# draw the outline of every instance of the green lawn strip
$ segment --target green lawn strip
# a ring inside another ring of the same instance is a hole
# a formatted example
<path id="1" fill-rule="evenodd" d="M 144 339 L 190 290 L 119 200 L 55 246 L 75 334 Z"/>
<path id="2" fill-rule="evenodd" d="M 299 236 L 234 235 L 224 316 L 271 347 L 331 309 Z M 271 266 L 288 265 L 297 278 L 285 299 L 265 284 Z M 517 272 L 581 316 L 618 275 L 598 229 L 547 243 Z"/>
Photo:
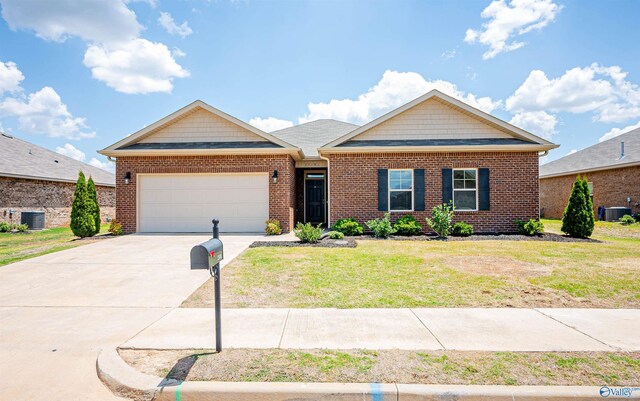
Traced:
<path id="1" fill-rule="evenodd" d="M 0 266 L 71 248 L 91 243 L 91 241 L 81 241 L 73 240 L 76 238 L 68 227 L 60 227 L 39 231 L 34 231 L 23 233 L 0 233 Z M 101 233 L 107 232 L 108 225 L 104 223 L 101 227 Z"/>
<path id="2" fill-rule="evenodd" d="M 617 222 L 596 221 L 592 238 L 608 241 L 633 240 L 640 240 L 640 223 L 637 223 L 629 225 L 623 225 Z M 545 228 L 545 232 L 560 234 L 564 234 L 561 231 L 562 221 L 559 219 L 541 219 Z"/>
<path id="3" fill-rule="evenodd" d="M 121 356 L 135 368 L 146 373 L 183 380 L 201 381 L 205 380 L 246 382 L 361 382 L 441 384 L 512 385 L 573 385 L 614 386 L 637 385 L 640 381 L 640 353 L 576 352 L 549 353 L 543 352 L 493 352 L 381 350 L 377 351 L 355 350 L 342 351 L 328 350 L 286 350 L 228 349 L 219 354 L 213 352 L 120 350 Z"/>

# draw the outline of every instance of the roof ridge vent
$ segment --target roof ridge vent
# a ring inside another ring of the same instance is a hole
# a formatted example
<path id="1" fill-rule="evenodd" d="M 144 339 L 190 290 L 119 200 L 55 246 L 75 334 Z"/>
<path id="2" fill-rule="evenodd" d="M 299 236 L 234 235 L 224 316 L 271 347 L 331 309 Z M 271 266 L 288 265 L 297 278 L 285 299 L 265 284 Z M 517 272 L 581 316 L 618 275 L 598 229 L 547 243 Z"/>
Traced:
<path id="1" fill-rule="evenodd" d="M 0 134 L 5 137 L 11 139 L 13 139 L 13 136 L 2 131 L 0 131 Z"/>

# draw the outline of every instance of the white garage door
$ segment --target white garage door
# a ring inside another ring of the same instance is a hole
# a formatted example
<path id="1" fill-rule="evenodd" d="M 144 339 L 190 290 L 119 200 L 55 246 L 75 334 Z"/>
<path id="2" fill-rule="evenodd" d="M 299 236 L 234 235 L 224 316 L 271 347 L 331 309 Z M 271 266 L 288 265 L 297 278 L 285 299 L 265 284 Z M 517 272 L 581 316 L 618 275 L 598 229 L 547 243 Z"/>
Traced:
<path id="1" fill-rule="evenodd" d="M 139 175 L 138 200 L 139 232 L 211 232 L 213 218 L 219 218 L 221 232 L 263 232 L 264 223 L 268 216 L 268 173 L 253 173 L 249 174 Z"/>

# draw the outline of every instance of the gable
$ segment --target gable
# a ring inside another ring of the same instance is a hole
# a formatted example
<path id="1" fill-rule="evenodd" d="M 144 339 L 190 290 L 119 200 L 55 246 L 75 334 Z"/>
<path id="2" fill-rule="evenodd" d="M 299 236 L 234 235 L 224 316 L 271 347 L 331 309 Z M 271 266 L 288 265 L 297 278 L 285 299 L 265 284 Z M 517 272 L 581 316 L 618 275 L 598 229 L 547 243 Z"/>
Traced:
<path id="1" fill-rule="evenodd" d="M 420 140 L 443 139 L 469 139 L 492 138 L 514 138 L 513 136 L 435 99 L 431 98 L 371 128 L 352 138 L 353 141 L 388 140 Z"/>
<path id="2" fill-rule="evenodd" d="M 217 115 L 203 109 L 198 109 L 190 114 L 171 123 L 159 128 L 137 142 L 140 143 L 182 143 L 193 142 L 197 143 L 206 142 L 269 142 L 264 138 L 254 133 Z"/>

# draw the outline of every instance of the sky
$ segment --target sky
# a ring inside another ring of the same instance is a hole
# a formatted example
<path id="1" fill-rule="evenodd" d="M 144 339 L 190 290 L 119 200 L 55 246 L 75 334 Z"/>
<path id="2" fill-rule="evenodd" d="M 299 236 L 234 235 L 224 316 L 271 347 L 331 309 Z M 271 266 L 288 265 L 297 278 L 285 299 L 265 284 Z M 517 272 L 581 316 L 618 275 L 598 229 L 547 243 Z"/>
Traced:
<path id="1" fill-rule="evenodd" d="M 0 130 L 60 153 L 111 171 L 114 165 L 96 152 L 198 99 L 268 132 L 320 118 L 332 118 L 361 125 L 435 88 L 560 145 L 541 161 L 551 161 L 640 126 L 640 1 L 540 0 L 363 1 L 151 0 L 0 0 Z"/>

